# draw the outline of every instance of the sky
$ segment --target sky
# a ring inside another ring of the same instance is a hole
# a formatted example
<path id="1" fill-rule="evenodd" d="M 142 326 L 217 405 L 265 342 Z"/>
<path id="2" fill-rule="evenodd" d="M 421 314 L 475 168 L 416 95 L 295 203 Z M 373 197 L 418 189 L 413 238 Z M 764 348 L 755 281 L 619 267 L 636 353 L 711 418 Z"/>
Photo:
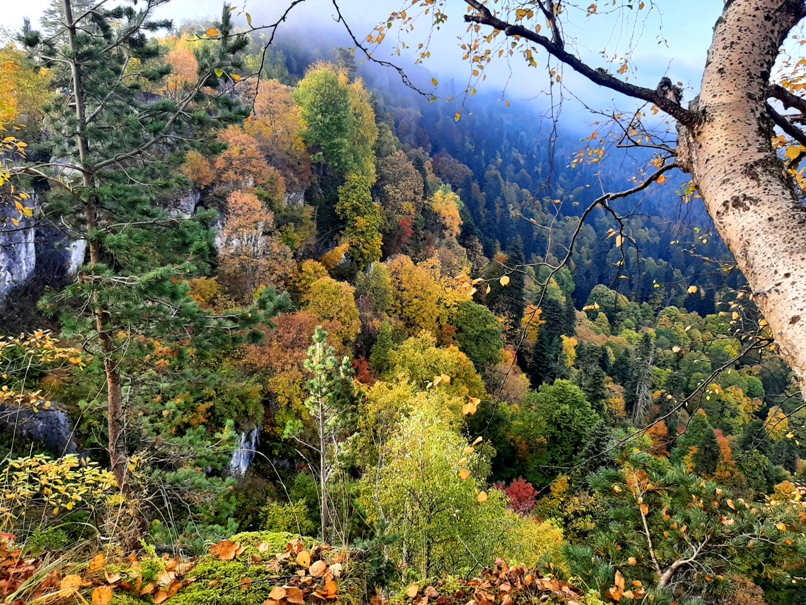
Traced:
<path id="1" fill-rule="evenodd" d="M 634 83 L 653 88 L 665 74 L 686 87 L 685 99 L 690 99 L 696 94 L 715 22 L 724 5 L 722 0 L 646 0 L 653 10 L 640 13 L 646 21 L 636 28 L 600 13 L 589 19 L 582 14 L 574 18 L 566 28 L 566 35 L 574 40 L 574 50 L 593 65 L 608 67 L 600 53 L 623 56 L 628 49 L 633 49 L 632 64 L 637 68 L 624 76 Z M 430 58 L 424 65 L 439 81 L 455 80 L 464 83 L 469 75 L 468 65 L 462 59 L 458 38 L 464 35 L 466 27 L 461 20 L 465 4 L 459 0 L 448 0 L 449 14 L 453 15 L 446 26 L 432 37 Z M 543 104 L 548 81 L 544 70 L 527 67 L 517 59 L 508 65 L 502 61 L 489 68 L 490 79 L 482 85 L 486 92 L 493 91 L 515 103 Z M 401 9 L 401 0 L 339 0 L 343 14 L 357 36 L 362 38 L 393 11 Z M 305 35 L 313 25 L 317 32 L 332 30 L 341 34 L 341 25 L 335 22 L 335 12 L 329 0 L 306 0 L 290 14 L 286 28 Z M 566 69 L 563 76 L 571 110 L 578 110 L 583 106 L 572 98 L 574 94 L 589 105 L 601 108 L 624 101 L 614 98 L 614 93 L 597 87 Z M 177 24 L 186 19 L 193 20 L 220 14 L 221 0 L 173 0 L 159 10 L 158 16 L 173 19 Z M 0 16 L 0 25 L 10 29 L 16 29 L 27 15 L 34 23 L 51 0 L 2 0 L 4 6 Z M 289 0 L 234 0 L 233 4 L 250 12 L 253 24 L 270 22 Z M 412 47 L 423 40 L 426 31 L 420 29 L 406 39 Z M 381 59 L 393 59 L 389 45 L 376 51 L 375 56 Z M 545 57 L 539 57 L 538 63 L 545 67 Z M 416 82 L 426 87 L 429 82 Z"/>

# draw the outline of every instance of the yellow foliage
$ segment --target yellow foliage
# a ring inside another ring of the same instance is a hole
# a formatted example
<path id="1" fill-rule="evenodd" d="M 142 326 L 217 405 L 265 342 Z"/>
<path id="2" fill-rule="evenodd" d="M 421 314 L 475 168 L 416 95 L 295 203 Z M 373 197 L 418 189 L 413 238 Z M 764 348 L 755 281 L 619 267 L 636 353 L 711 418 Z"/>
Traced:
<path id="1" fill-rule="evenodd" d="M 460 201 L 459 197 L 448 188 L 444 187 L 438 190 L 433 196 L 431 200 L 431 205 L 432 209 L 440 218 L 443 224 L 445 237 L 454 238 L 459 235 L 462 222 L 460 216 L 459 207 Z"/>
<path id="2" fill-rule="evenodd" d="M 573 367 L 575 361 L 576 355 L 576 347 L 578 343 L 577 339 L 573 337 L 568 337 L 564 335 L 561 336 L 563 343 L 563 351 L 566 356 L 566 367 Z"/>

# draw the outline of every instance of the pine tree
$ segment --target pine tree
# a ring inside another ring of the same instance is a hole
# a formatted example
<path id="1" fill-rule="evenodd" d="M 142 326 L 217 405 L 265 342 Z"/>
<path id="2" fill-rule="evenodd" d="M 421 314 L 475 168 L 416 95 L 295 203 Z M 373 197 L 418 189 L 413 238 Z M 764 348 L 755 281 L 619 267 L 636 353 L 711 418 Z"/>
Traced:
<path id="1" fill-rule="evenodd" d="M 709 476 L 715 474 L 721 455 L 721 451 L 714 431 L 705 413 L 700 410 L 692 416 L 684 433 L 678 438 L 676 447 L 671 456 L 672 462 L 679 462 L 690 456 L 696 473 Z"/>
<path id="2" fill-rule="evenodd" d="M 340 437 L 351 432 L 354 427 L 351 380 L 353 372 L 349 359 L 345 356 L 340 363 L 334 355 L 334 349 L 327 344 L 327 332 L 319 325 L 313 336 L 313 343 L 309 349 L 305 367 L 313 376 L 307 384 L 309 396 L 304 403 L 313 424 L 311 439 L 307 441 L 303 435 L 303 422 L 297 419 L 288 421 L 284 433 L 285 438 L 292 439 L 314 452 L 318 460 L 317 475 L 321 505 L 320 528 L 322 541 L 327 542 L 329 529 L 336 520 L 330 506 L 329 484 L 338 467 L 340 451 L 343 445 Z"/>
<path id="3" fill-rule="evenodd" d="M 42 195 L 45 218 L 68 227 L 73 237 L 88 241 L 89 262 L 81 267 L 77 279 L 62 292 L 49 295 L 41 302 L 44 309 L 60 317 L 66 335 L 80 335 L 87 349 L 102 359 L 106 375 L 109 457 L 118 485 L 125 487 L 127 449 L 125 428 L 130 410 L 124 407 L 123 386 L 130 363 L 146 356 L 157 338 L 161 345 L 202 351 L 230 341 L 240 327 L 258 324 L 287 303 L 268 288 L 253 309 L 217 318 L 203 312 L 189 294 L 188 280 L 202 273 L 213 250 L 211 232 L 204 227 L 209 214 L 186 218 L 172 216 L 158 204 L 158 197 L 182 186 L 171 173 L 189 147 L 205 148 L 200 142 L 213 127 L 242 120 L 246 113 L 226 94 L 207 94 L 208 90 L 231 86 L 234 78 L 227 74 L 238 67 L 237 55 L 249 42 L 244 36 L 234 34 L 228 6 L 224 6 L 221 21 L 213 28 L 219 41 L 198 51 L 199 77 L 184 96 L 176 100 L 160 99 L 141 93 L 144 86 L 159 85 L 172 69 L 160 59 L 160 49 L 149 34 L 172 27 L 170 21 L 151 19 L 161 0 L 147 0 L 139 9 L 126 5 L 75 13 L 72 0 L 63 0 L 64 35 L 46 39 L 26 23 L 21 38 L 39 64 L 52 70 L 55 88 L 63 92 L 49 114 L 50 136 L 41 142 L 36 155 L 58 159 L 57 164 L 33 165 L 29 171 L 46 178 L 50 189 Z"/>
<path id="4" fill-rule="evenodd" d="M 642 428 L 646 426 L 649 421 L 649 410 L 652 404 L 652 395 L 651 390 L 653 377 L 652 373 L 655 350 L 652 336 L 647 332 L 643 336 L 638 348 L 638 354 L 635 393 L 635 401 L 632 418 L 634 426 L 638 428 Z"/>
<path id="5" fill-rule="evenodd" d="M 551 384 L 556 378 L 564 376 L 566 372 L 564 360 L 562 336 L 562 307 L 559 302 L 548 297 L 542 304 L 541 323 L 539 329 L 538 336 L 528 361 L 527 370 L 532 386 L 536 388 L 542 384 Z"/>
<path id="6" fill-rule="evenodd" d="M 567 295 L 565 299 L 563 310 L 563 334 L 569 337 L 572 337 L 576 335 L 576 310 L 573 298 L 571 295 Z"/>

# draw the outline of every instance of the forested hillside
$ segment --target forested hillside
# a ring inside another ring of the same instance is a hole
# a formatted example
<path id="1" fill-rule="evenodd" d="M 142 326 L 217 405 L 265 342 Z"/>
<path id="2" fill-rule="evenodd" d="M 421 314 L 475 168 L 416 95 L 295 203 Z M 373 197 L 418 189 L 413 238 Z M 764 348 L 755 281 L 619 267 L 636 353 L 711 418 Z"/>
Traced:
<path id="1" fill-rule="evenodd" d="M 806 602 L 805 415 L 802 394 L 692 183 L 674 172 L 645 181 L 660 156 L 647 148 L 611 158 L 609 125 L 583 124 L 554 131 L 528 106 L 505 103 L 487 93 L 431 99 L 402 84 L 396 71 L 363 61 L 354 48 L 312 45 L 283 29 L 267 48 L 268 35 L 236 27 L 236 9 L 225 5 L 219 20 L 174 27 L 149 15 L 155 4 L 92 9 L 90 0 L 61 2 L 0 49 L 0 121 L 4 138 L 0 178 L 0 412 L 3 485 L 0 495 L 0 587 L 6 602 L 245 603 L 397 602 L 490 605 L 497 602 L 782 604 Z"/>

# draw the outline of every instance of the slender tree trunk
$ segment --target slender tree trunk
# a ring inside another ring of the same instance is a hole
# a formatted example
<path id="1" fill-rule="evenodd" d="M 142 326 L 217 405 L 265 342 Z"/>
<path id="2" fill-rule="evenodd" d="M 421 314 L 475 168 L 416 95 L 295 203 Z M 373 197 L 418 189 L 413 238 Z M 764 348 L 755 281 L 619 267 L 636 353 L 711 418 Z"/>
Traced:
<path id="1" fill-rule="evenodd" d="M 325 434 L 326 428 L 325 424 L 326 418 L 326 412 L 324 403 L 320 395 L 319 402 L 319 410 L 320 412 L 319 425 L 320 473 L 321 509 L 321 524 L 322 542 L 327 544 L 327 529 L 329 512 L 328 511 L 327 482 L 326 469 L 326 438 Z"/>
<path id="2" fill-rule="evenodd" d="M 702 118 L 690 127 L 679 127 L 679 163 L 691 173 L 720 235 L 736 258 L 737 264 L 749 282 L 754 300 L 768 321 L 782 356 L 792 368 L 802 390 L 806 393 L 806 211 L 772 146 L 773 127 L 766 111 L 770 76 L 781 45 L 803 15 L 803 0 L 729 0 L 715 27 L 699 98 L 690 108 L 700 112 Z"/>
<path id="3" fill-rule="evenodd" d="M 106 324 L 104 310 L 98 302 L 97 297 L 93 295 L 93 303 L 97 329 L 104 358 L 104 364 L 107 382 L 109 453 L 111 467 L 119 487 L 124 488 L 126 465 L 126 458 L 123 440 L 123 424 L 122 391 L 120 375 L 112 356 L 114 346 Z M 76 139 L 82 171 L 82 183 L 84 190 L 84 214 L 88 236 L 97 228 L 94 181 L 93 174 L 89 173 L 88 152 L 88 144 L 85 136 L 86 124 L 85 104 L 81 66 L 77 58 L 76 35 L 76 25 L 73 19 L 71 0 L 63 0 L 68 40 L 71 55 L 70 62 L 73 84 L 73 97 L 75 102 L 77 123 Z M 89 238 L 90 263 L 101 263 L 100 244 L 93 238 Z"/>

